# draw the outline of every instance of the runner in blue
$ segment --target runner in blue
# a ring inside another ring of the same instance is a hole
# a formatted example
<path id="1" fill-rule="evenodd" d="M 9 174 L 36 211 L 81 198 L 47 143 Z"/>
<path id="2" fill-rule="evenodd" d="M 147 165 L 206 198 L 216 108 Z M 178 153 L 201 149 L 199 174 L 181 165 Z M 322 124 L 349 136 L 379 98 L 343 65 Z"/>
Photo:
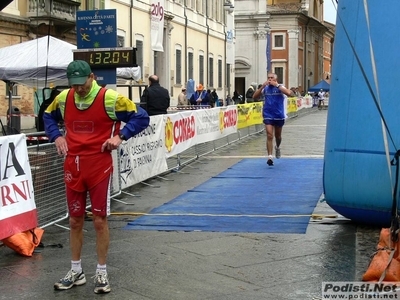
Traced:
<path id="1" fill-rule="evenodd" d="M 253 95 L 253 99 L 257 99 L 261 96 L 264 102 L 263 109 L 263 121 L 265 125 L 265 129 L 267 134 L 267 138 L 266 145 L 268 158 L 267 163 L 269 166 L 273 166 L 273 158 L 272 154 L 273 146 L 273 139 L 275 135 L 275 155 L 278 160 L 281 157 L 280 146 L 282 139 L 282 129 L 287 117 L 286 110 L 287 112 L 287 96 L 292 96 L 293 92 L 285 87 L 281 84 L 278 84 L 276 73 L 268 73 L 268 78 L 259 89 L 257 89 Z"/>

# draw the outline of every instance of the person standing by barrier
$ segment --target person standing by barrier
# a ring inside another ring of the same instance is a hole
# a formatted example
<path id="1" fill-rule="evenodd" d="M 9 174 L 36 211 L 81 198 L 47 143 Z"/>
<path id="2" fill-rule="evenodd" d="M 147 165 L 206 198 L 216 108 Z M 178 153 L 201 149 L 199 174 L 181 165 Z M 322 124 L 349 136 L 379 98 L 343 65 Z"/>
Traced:
<path id="1" fill-rule="evenodd" d="M 323 89 L 320 89 L 319 93 L 318 91 L 318 109 L 322 109 L 324 105 L 325 95 L 325 91 Z"/>
<path id="2" fill-rule="evenodd" d="M 188 100 L 186 97 L 186 88 L 182 88 L 181 92 L 178 96 L 178 103 L 177 107 L 179 108 L 183 108 L 187 106 L 188 106 L 189 101 Z"/>
<path id="3" fill-rule="evenodd" d="M 267 138 L 266 145 L 268 158 L 267 163 L 269 166 L 273 166 L 273 159 L 272 155 L 273 147 L 273 139 L 275 135 L 275 156 L 278 160 L 281 156 L 280 146 L 282 139 L 282 129 L 286 118 L 287 100 L 286 96 L 291 96 L 293 92 L 277 82 L 277 75 L 274 73 L 268 73 L 268 78 L 266 82 L 253 94 L 253 98 L 256 99 L 261 96 L 264 98 L 263 113 L 263 121 L 265 125 L 265 129 L 267 134 Z"/>
<path id="4" fill-rule="evenodd" d="M 111 289 L 109 284 L 106 266 L 106 260 L 110 238 L 107 218 L 110 213 L 110 190 L 113 168 L 111 151 L 117 149 L 123 140 L 127 140 L 149 126 L 149 117 L 145 110 L 135 105 L 134 102 L 113 90 L 100 87 L 96 81 L 88 63 L 81 60 L 75 60 L 67 66 L 67 78 L 71 88 L 61 92 L 48 107 L 44 114 L 45 131 L 50 141 L 55 143 L 58 154 L 65 157 L 64 166 L 64 179 L 66 186 L 66 195 L 69 213 L 71 260 L 71 269 L 66 276 L 54 284 L 55 290 L 65 290 L 77 285 L 82 285 L 87 282 L 81 264 L 81 253 L 83 242 L 83 231 L 87 192 L 90 197 L 94 228 L 96 232 L 96 247 L 98 263 L 95 278 L 94 293 L 108 293 Z M 64 138 L 59 129 L 58 124 L 63 119 L 67 133 Z M 121 121 L 125 122 L 125 126 L 120 130 Z"/>
<path id="5" fill-rule="evenodd" d="M 216 107 L 220 106 L 219 102 L 219 98 L 217 93 L 215 88 L 214 90 L 213 88 L 213 91 L 211 93 L 214 103 L 214 107 Z"/>
<path id="6" fill-rule="evenodd" d="M 156 75 L 152 75 L 148 78 L 149 82 L 149 87 L 143 91 L 143 94 L 141 98 L 141 105 L 147 112 L 149 116 L 164 114 L 167 114 L 167 110 L 170 106 L 170 98 L 168 90 L 161 86 L 159 82 L 159 77 Z"/>
<path id="7" fill-rule="evenodd" d="M 192 95 L 190 99 L 191 106 L 192 105 L 202 105 L 203 102 L 205 98 L 207 93 L 205 89 L 204 91 L 203 85 L 200 83 L 196 88 L 196 90 Z"/>
<path id="8" fill-rule="evenodd" d="M 250 103 L 254 102 L 253 95 L 255 91 L 254 92 L 254 87 L 250 85 L 247 91 L 246 92 L 246 102 L 249 103 Z"/>

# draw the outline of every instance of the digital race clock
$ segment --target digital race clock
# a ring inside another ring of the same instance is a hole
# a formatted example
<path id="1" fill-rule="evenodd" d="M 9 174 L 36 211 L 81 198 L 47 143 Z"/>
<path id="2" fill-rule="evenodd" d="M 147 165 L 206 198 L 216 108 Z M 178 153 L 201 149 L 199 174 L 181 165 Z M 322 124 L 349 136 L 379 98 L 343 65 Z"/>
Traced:
<path id="1" fill-rule="evenodd" d="M 92 49 L 83 49 L 73 50 L 73 56 L 74 60 L 83 60 L 87 62 L 93 69 L 100 68 L 109 68 L 132 67 L 137 66 L 136 61 L 136 48 L 96 48 Z"/>

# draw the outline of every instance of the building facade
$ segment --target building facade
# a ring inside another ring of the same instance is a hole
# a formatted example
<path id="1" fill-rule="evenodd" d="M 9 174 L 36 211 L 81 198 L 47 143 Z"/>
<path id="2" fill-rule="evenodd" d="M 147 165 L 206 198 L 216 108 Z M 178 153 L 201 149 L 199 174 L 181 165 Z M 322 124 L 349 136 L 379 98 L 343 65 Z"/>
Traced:
<path id="1" fill-rule="evenodd" d="M 76 12 L 82 10 L 117 9 L 117 25 L 118 47 L 135 47 L 137 51 L 137 62 L 141 70 L 141 78 L 135 84 L 148 85 L 147 78 L 156 73 L 160 78 L 160 83 L 169 90 L 173 107 L 181 90 L 189 79 L 193 79 L 196 84 L 200 83 L 207 88 L 216 89 L 220 99 L 225 99 L 227 95 L 233 96 L 234 89 L 244 96 L 248 86 L 263 83 L 266 79 L 268 70 L 278 74 L 279 81 L 289 88 L 297 87 L 304 92 L 322 79 L 330 81 L 330 74 L 334 32 L 335 25 L 323 22 L 323 0 L 317 0 L 187 0 L 145 0 L 141 1 L 123 0 L 16 0 L 12 1 L 0 12 L 0 47 L 5 47 L 48 35 L 50 35 L 76 45 Z M 29 87 L 16 84 L 12 90 L 14 105 L 18 107 L 22 114 L 37 114 L 41 100 L 41 93 Z M 162 14 L 163 22 L 161 34 L 162 46 L 157 48 L 153 46 L 152 17 Z M 4 83 L 0 80 L 0 117 L 4 117 L 9 109 L 8 92 Z M 139 89 L 133 91 L 132 97 L 135 102 L 140 101 Z M 117 80 L 123 84 L 132 84 L 132 81 Z M 125 88 L 119 91 L 126 94 Z"/>
<path id="2" fill-rule="evenodd" d="M 330 71 L 334 30 L 334 24 L 327 25 L 323 20 L 323 0 L 303 0 L 299 1 L 289 0 L 235 0 L 235 30 L 236 34 L 235 65 L 235 88 L 240 94 L 244 94 L 248 86 L 255 83 L 260 84 L 266 80 L 267 72 L 271 71 L 277 74 L 279 81 L 289 88 L 298 87 L 300 91 L 307 92 L 307 89 L 323 79 L 330 78 Z"/>
<path id="3" fill-rule="evenodd" d="M 201 84 L 208 89 L 216 89 L 220 99 L 224 99 L 234 84 L 234 48 L 235 39 L 233 27 L 233 3 L 226 0 L 145 0 L 141 1 L 123 0 L 116 1 L 106 0 L 13 0 L 0 13 L 0 47 L 5 47 L 44 36 L 50 35 L 76 45 L 76 12 L 80 10 L 117 9 L 117 31 L 119 47 L 135 47 L 137 51 L 137 62 L 141 70 L 141 78 L 135 84 L 148 84 L 147 78 L 154 73 L 159 76 L 161 85 L 169 90 L 171 98 L 171 106 L 176 105 L 177 96 L 190 78 L 197 84 Z M 34 88 L 17 85 L 13 88 L 13 105 L 18 106 L 22 114 L 36 114 L 41 99 L 35 101 Z M 154 47 L 154 30 L 152 30 L 152 17 L 163 18 L 163 26 L 161 33 L 161 47 Z M 9 104 L 5 84 L 0 81 L 0 116 L 6 115 Z M 132 96 L 135 102 L 139 101 L 140 96 L 138 90 Z"/>

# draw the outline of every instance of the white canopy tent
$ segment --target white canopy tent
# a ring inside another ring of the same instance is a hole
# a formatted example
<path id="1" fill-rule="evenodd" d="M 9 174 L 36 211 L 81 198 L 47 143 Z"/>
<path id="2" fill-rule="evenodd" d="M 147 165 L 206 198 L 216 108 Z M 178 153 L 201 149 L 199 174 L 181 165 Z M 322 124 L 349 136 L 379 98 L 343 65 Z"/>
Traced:
<path id="1" fill-rule="evenodd" d="M 0 80 L 21 84 L 42 89 L 51 85 L 56 86 L 67 86 L 66 69 L 68 65 L 73 59 L 73 54 L 72 50 L 76 49 L 76 46 L 51 36 L 46 36 L 41 38 L 2 48 L 0 48 Z M 141 71 L 139 67 L 134 68 L 117 68 L 117 76 L 128 80 L 132 79 L 138 81 L 141 77 Z"/>
<path id="2" fill-rule="evenodd" d="M 73 59 L 73 51 L 76 46 L 51 36 L 47 36 L 6 47 L 0 48 L 0 79 L 7 83 L 7 90 L 10 91 L 13 84 L 22 84 L 39 90 L 47 88 L 60 86 L 64 87 L 68 86 L 66 71 L 68 65 Z M 140 67 L 135 67 L 131 68 L 117 68 L 117 77 L 121 79 L 138 81 L 141 77 L 141 71 Z M 12 117 L 7 120 L 8 132 L 12 134 L 15 120 Z M 12 96 L 9 92 L 9 106 L 8 115 L 13 116 Z"/>

